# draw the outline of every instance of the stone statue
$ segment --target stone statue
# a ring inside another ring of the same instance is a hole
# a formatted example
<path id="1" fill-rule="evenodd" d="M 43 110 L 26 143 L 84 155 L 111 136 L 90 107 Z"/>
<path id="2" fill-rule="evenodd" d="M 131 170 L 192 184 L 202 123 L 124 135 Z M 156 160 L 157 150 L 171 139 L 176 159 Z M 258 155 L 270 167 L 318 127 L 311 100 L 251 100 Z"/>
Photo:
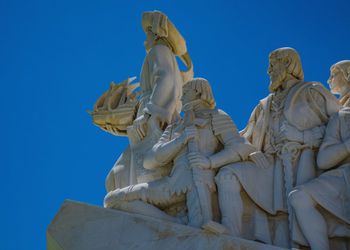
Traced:
<path id="1" fill-rule="evenodd" d="M 105 207 L 114 208 L 160 218 L 166 220 L 187 224 L 196 227 L 212 227 L 216 230 L 215 221 L 215 193 L 216 189 L 214 177 L 219 168 L 227 164 L 247 159 L 248 155 L 255 151 L 254 147 L 238 134 L 236 127 L 229 116 L 222 111 L 215 108 L 215 103 L 210 86 L 207 80 L 201 78 L 197 78 L 185 84 L 182 98 L 184 105 L 185 118 L 168 125 L 160 139 L 145 156 L 143 163 L 146 169 L 159 169 L 170 163 L 172 167 L 170 175 L 154 181 L 134 185 L 109 192 L 105 198 Z M 187 211 L 187 216 L 176 216 L 176 212 L 169 211 L 168 207 L 181 202 L 186 203 Z"/>
<path id="2" fill-rule="evenodd" d="M 128 85 L 131 81 L 130 79 L 118 85 L 112 84 L 111 88 L 98 100 L 92 113 L 95 123 L 103 129 L 117 135 L 128 135 L 130 145 L 119 158 L 106 178 L 106 190 L 110 191 L 133 184 L 154 180 L 169 175 L 170 166 L 152 170 L 144 169 L 142 165 L 144 155 L 158 140 L 166 126 L 180 118 L 182 87 L 185 82 L 193 78 L 193 68 L 190 56 L 187 52 L 186 43 L 184 39 L 165 14 L 157 11 L 143 13 L 142 20 L 142 26 L 146 35 L 145 48 L 147 53 L 142 67 L 140 81 L 140 93 L 135 94 L 132 91 L 136 85 Z M 176 55 L 182 60 L 187 68 L 186 72 L 180 72 L 176 59 Z M 113 103 L 113 109 L 108 109 L 106 103 Z"/>
<path id="3" fill-rule="evenodd" d="M 319 82 L 305 82 L 300 56 L 293 48 L 280 48 L 270 52 L 268 72 L 270 78 L 269 95 L 260 101 L 253 111 L 245 129 L 239 132 L 230 117 L 223 111 L 217 108 L 209 82 L 202 78 L 193 78 L 193 65 L 184 38 L 164 13 L 156 11 L 142 13 L 142 28 L 146 35 L 145 44 L 146 55 L 141 69 L 140 82 L 134 83 L 135 78 L 129 78 L 117 84 L 112 82 L 109 88 L 97 101 L 91 114 L 93 123 L 105 131 L 117 136 L 128 136 L 129 146 L 120 156 L 106 178 L 107 194 L 104 199 L 104 209 L 69 201 L 65 203 L 47 233 L 49 249 L 64 246 L 68 249 L 105 248 L 129 248 L 134 246 L 141 249 L 165 248 L 169 246 L 173 248 L 224 249 L 267 249 L 296 248 L 317 250 L 350 249 L 350 61 L 342 61 L 332 66 L 329 82 L 332 92 L 340 95 L 340 102 Z M 186 68 L 185 72 L 180 71 L 177 60 L 181 60 Z"/>
<path id="4" fill-rule="evenodd" d="M 259 150 L 258 152 L 251 154 L 248 161 L 240 162 L 221 168 L 215 179 L 218 189 L 219 205 L 222 217 L 221 222 L 229 230 L 232 235 L 260 241 L 283 247 L 291 247 L 289 236 L 290 207 L 287 201 L 287 196 L 294 186 L 304 183 L 316 176 L 314 163 L 315 159 L 315 153 L 321 142 L 327 121 L 331 115 L 338 111 L 339 107 L 336 98 L 319 83 L 315 82 L 305 82 L 301 62 L 298 54 L 293 48 L 281 48 L 270 53 L 268 73 L 271 81 L 269 87 L 271 94 L 261 101 L 254 110 L 246 128 L 240 133 Z"/>
<path id="5" fill-rule="evenodd" d="M 328 237 L 347 237 L 349 245 L 350 231 L 350 103 L 349 99 L 350 95 L 350 61 L 342 61 L 335 64 L 331 67 L 331 75 L 328 81 L 332 92 L 340 95 L 340 101 L 344 107 L 337 113 L 331 117 L 327 127 L 325 136 L 320 148 L 317 159 L 317 165 L 322 170 L 328 170 L 317 178 L 303 185 L 297 187 L 290 193 L 289 198 L 302 233 L 302 235 L 294 235 L 293 240 L 302 245 L 309 245 L 312 250 L 318 250 L 341 249 L 340 245 L 330 247 Z"/>

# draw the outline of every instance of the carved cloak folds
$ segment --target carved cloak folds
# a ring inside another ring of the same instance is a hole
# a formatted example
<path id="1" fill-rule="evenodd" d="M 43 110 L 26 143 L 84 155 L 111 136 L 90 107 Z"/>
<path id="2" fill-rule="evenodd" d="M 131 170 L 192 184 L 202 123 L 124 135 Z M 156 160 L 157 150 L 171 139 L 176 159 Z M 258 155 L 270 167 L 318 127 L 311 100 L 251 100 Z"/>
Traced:
<path id="1" fill-rule="evenodd" d="M 273 93 L 261 101 L 253 112 L 246 128 L 240 133 L 246 138 L 259 150 L 264 153 L 270 164 L 268 168 L 262 168 L 249 161 L 234 164 L 227 167 L 238 179 L 249 198 L 260 208 L 271 215 L 275 215 L 279 212 L 288 212 L 286 194 L 286 181 L 289 181 L 293 186 L 301 184 L 316 177 L 315 154 L 312 148 L 315 147 L 308 138 L 312 138 L 313 133 L 312 128 L 324 126 L 332 114 L 338 111 L 339 107 L 338 103 L 335 97 L 328 92 L 320 83 L 312 82 L 299 82 L 290 87 L 286 96 L 284 107 L 279 114 L 279 119 L 297 128 L 304 136 L 304 142 L 302 143 L 296 158 L 292 163 L 293 175 L 291 180 L 286 180 L 285 172 L 285 165 L 281 156 L 282 150 L 272 146 L 270 142 L 273 138 L 272 117 L 272 101 Z M 274 242 L 274 236 L 269 234 L 268 225 L 260 226 L 258 221 L 256 221 L 254 234 L 253 238 L 268 243 Z M 266 222 L 266 219 L 260 219 L 260 221 Z"/>

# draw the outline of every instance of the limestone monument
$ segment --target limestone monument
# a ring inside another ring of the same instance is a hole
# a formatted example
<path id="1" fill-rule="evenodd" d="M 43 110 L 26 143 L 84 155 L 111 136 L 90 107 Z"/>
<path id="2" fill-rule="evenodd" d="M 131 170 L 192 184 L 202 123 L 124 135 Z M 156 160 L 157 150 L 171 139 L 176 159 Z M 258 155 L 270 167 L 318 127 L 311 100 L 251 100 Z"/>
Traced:
<path id="1" fill-rule="evenodd" d="M 350 250 L 350 61 L 342 61 L 331 66 L 330 93 L 321 83 L 305 81 L 300 57 L 295 49 L 287 47 L 274 50 L 269 55 L 270 94 L 259 102 L 253 111 L 245 129 L 239 132 L 229 115 L 217 108 L 211 86 L 205 78 L 194 78 L 192 61 L 188 53 L 185 40 L 175 26 L 164 13 L 157 11 L 143 13 L 141 26 L 146 34 L 145 48 L 146 54 L 141 71 L 140 82 L 134 83 L 135 78 L 129 78 L 117 84 L 112 82 L 107 91 L 97 100 L 91 114 L 93 123 L 105 131 L 117 136 L 128 136 L 129 146 L 120 156 L 106 178 L 106 194 L 103 208 L 67 200 L 47 230 L 48 249 L 222 249 L 238 249 L 257 250 L 272 249 Z M 180 58 L 187 68 L 185 72 L 180 71 L 176 58 Z M 333 94 L 341 95 L 339 102 Z"/>

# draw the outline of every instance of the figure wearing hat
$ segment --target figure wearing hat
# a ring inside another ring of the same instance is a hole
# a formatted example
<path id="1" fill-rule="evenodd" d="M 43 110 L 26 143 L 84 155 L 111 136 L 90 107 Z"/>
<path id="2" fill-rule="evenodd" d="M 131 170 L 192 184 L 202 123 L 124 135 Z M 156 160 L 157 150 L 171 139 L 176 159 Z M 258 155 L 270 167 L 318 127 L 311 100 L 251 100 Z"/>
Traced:
<path id="1" fill-rule="evenodd" d="M 158 11 L 152 12 L 144 12 L 142 19 L 142 27 L 146 34 L 145 46 L 147 54 L 142 67 L 140 84 L 141 88 L 141 95 L 139 112 L 134 123 L 140 139 L 147 135 L 147 129 L 146 125 L 148 120 L 153 120 L 161 128 L 178 119 L 181 108 L 182 85 L 193 77 L 193 73 L 191 60 L 188 54 L 185 41 L 176 28 L 164 14 Z M 180 72 L 176 59 L 176 55 L 181 58 L 188 68 L 188 72 Z"/>
<path id="2" fill-rule="evenodd" d="M 143 156 L 158 140 L 166 126 L 180 118 L 182 89 L 185 82 L 193 78 L 193 70 L 191 60 L 187 52 L 186 43 L 184 39 L 165 14 L 158 11 L 145 12 L 142 17 L 142 27 L 146 34 L 145 46 L 147 54 L 144 60 L 141 72 L 140 81 L 140 94 L 137 113 L 133 125 L 128 128 L 127 134 L 130 141 L 130 145 L 116 163 L 106 178 L 106 185 L 107 191 L 109 191 L 129 185 L 158 179 L 169 174 L 170 168 L 164 168 L 157 170 L 148 170 L 143 167 Z M 176 59 L 176 55 L 183 61 L 187 68 L 186 72 L 180 72 Z"/>

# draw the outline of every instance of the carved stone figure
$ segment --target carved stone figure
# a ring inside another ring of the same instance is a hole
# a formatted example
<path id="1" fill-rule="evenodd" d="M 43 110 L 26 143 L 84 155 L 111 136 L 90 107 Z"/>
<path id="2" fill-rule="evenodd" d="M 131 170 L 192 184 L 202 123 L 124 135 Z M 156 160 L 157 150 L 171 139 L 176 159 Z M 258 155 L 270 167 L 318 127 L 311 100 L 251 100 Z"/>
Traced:
<path id="1" fill-rule="evenodd" d="M 187 223 L 192 226 L 197 227 L 214 225 L 215 215 L 215 193 L 216 189 L 214 179 L 215 174 L 219 168 L 227 164 L 247 159 L 248 155 L 256 149 L 239 135 L 237 129 L 229 116 L 222 111 L 215 108 L 215 103 L 209 83 L 205 79 L 197 78 L 184 85 L 183 103 L 185 115 L 184 119 L 168 125 L 160 139 L 145 156 L 143 163 L 146 169 L 159 169 L 170 163 L 172 167 L 170 175 L 151 182 L 137 184 L 109 192 L 105 198 L 105 207 L 114 208 L 142 214 L 182 223 Z M 187 217 L 172 217 L 177 213 L 172 213 L 168 210 L 169 206 L 186 201 Z"/>
<path id="2" fill-rule="evenodd" d="M 118 135 L 127 135 L 131 144 L 119 158 L 111 170 L 106 179 L 106 187 L 107 191 L 111 191 L 115 189 L 142 182 L 158 179 L 169 174 L 170 166 L 152 170 L 144 169 L 142 165 L 144 153 L 151 149 L 158 140 L 167 125 L 179 119 L 179 113 L 181 110 L 181 101 L 182 89 L 184 82 L 193 78 L 193 69 L 191 59 L 188 54 L 185 41 L 174 25 L 171 22 L 166 15 L 158 11 L 145 12 L 142 17 L 142 27 L 146 34 L 145 46 L 147 54 L 144 60 L 141 72 L 140 85 L 140 93 L 136 94 L 129 91 L 127 95 L 129 101 L 123 102 L 125 96 L 121 95 L 119 85 L 112 85 L 109 91 L 101 97 L 97 103 L 105 103 L 113 102 L 116 106 L 111 110 L 109 109 L 93 113 L 94 122 L 103 129 Z M 176 60 L 176 56 L 180 57 L 187 67 L 187 72 L 180 71 Z M 120 100 L 122 103 L 118 106 Z"/>
<path id="3" fill-rule="evenodd" d="M 268 72 L 271 81 L 269 87 L 271 94 L 261 101 L 254 110 L 247 126 L 241 133 L 246 138 L 261 152 L 250 154 L 250 161 L 232 164 L 221 169 L 215 179 L 218 187 L 219 205 L 222 217 L 222 224 L 227 227 L 232 235 L 248 238 L 283 247 L 290 247 L 288 220 L 291 221 L 290 207 L 287 201 L 287 196 L 294 186 L 305 182 L 315 177 L 315 152 L 318 148 L 324 133 L 326 123 L 331 115 L 338 111 L 339 107 L 336 98 L 319 83 L 315 82 L 305 82 L 301 62 L 298 54 L 293 48 L 281 48 L 272 52 L 269 57 L 269 67 Z"/>
<path id="4" fill-rule="evenodd" d="M 331 75 L 328 81 L 332 92 L 340 95 L 340 100 L 344 107 L 337 113 L 331 117 L 327 127 L 325 136 L 320 148 L 317 159 L 317 165 L 322 170 L 328 170 L 317 178 L 303 185 L 297 187 L 290 194 L 289 199 L 295 213 L 302 235 L 298 234 L 293 235 L 293 240 L 302 245 L 309 245 L 312 250 L 318 250 L 341 249 L 340 245 L 331 247 L 327 237 L 347 237 L 349 242 L 350 234 L 350 104 L 349 100 L 350 92 L 350 61 L 342 61 L 335 64 L 331 67 Z"/>

